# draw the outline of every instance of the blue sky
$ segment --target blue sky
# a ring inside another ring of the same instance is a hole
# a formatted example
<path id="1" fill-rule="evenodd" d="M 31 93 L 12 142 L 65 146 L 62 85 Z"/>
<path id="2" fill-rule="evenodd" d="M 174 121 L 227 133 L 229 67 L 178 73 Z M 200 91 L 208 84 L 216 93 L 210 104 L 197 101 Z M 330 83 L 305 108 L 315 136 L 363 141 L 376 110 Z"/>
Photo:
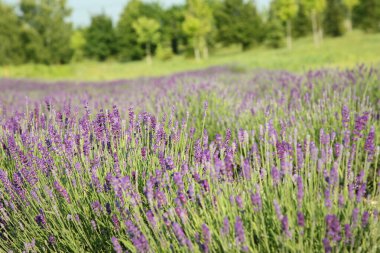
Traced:
<path id="1" fill-rule="evenodd" d="M 73 10 L 72 14 L 71 19 L 76 26 L 88 25 L 90 21 L 90 17 L 95 14 L 98 14 L 104 11 L 108 15 L 112 17 L 115 23 L 117 21 L 122 11 L 128 0 L 67 0 L 69 5 Z M 169 6 L 173 4 L 179 4 L 184 2 L 186 0 L 157 0 L 164 6 Z M 270 0 L 255 0 L 260 8 L 265 7 Z M 18 2 L 18 0 L 4 0 L 9 3 L 14 4 Z"/>

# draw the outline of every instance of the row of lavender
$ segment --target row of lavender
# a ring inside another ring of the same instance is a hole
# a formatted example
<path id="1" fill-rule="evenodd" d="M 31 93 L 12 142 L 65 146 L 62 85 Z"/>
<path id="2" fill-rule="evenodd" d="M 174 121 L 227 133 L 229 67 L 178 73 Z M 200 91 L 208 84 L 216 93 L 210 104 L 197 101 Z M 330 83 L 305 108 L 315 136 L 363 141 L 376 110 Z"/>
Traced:
<path id="1" fill-rule="evenodd" d="M 120 81 L 105 83 L 45 83 L 22 80 L 0 80 L 0 250 L 7 252 L 111 252 L 189 252 L 275 252 L 279 251 L 378 252 L 380 235 L 379 213 L 379 149 L 380 73 L 378 69 L 359 66 L 351 70 L 323 70 L 297 74 L 274 71 L 258 71 L 247 73 L 234 73 L 225 67 L 161 78 Z"/>

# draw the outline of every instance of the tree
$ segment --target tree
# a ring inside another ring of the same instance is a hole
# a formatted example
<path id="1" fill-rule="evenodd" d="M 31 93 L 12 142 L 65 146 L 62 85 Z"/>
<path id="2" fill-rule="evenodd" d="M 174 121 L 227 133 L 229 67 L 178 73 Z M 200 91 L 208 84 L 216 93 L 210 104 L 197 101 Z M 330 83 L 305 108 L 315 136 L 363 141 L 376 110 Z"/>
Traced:
<path id="1" fill-rule="evenodd" d="M 335 37 L 343 35 L 345 31 L 344 26 L 344 8 L 343 3 L 339 0 L 327 0 L 327 6 L 324 19 L 324 31 L 327 35 Z"/>
<path id="2" fill-rule="evenodd" d="M 81 29 L 77 29 L 77 30 L 73 32 L 71 38 L 70 43 L 70 47 L 73 53 L 72 56 L 72 61 L 79 61 L 83 59 L 85 55 L 86 40 L 85 35 L 85 31 L 84 31 Z"/>
<path id="3" fill-rule="evenodd" d="M 298 37 L 297 38 L 305 36 L 309 34 L 310 34 L 310 32 L 311 22 L 307 12 L 306 11 L 303 3 L 301 2 L 303 1 L 299 1 L 298 5 L 298 7 L 299 5 L 297 14 L 293 20 L 293 31 L 294 37 Z"/>
<path id="4" fill-rule="evenodd" d="M 313 36 L 314 40 L 314 44 L 318 47 L 323 37 L 322 24 L 321 26 L 322 15 L 326 7 L 326 0 L 302 0 L 302 2 L 311 20 L 312 26 Z"/>
<path id="5" fill-rule="evenodd" d="M 275 0 L 274 3 L 274 8 L 277 15 L 280 20 L 286 23 L 287 44 L 289 50 L 290 49 L 292 48 L 291 22 L 292 20 L 296 15 L 298 10 L 298 6 L 296 0 Z"/>
<path id="6" fill-rule="evenodd" d="M 119 59 L 122 61 L 137 60 L 142 59 L 145 55 L 144 49 L 138 41 L 138 37 L 136 31 L 132 25 L 137 19 L 143 16 L 149 18 L 153 19 L 157 21 L 161 24 L 165 13 L 161 6 L 157 3 L 146 3 L 139 0 L 131 0 L 127 4 L 122 13 L 118 22 L 116 29 L 117 38 L 119 50 Z M 157 45 L 152 43 L 151 48 L 153 53 Z"/>
<path id="7" fill-rule="evenodd" d="M 105 60 L 116 53 L 116 39 L 112 22 L 111 18 L 110 18 L 104 14 L 99 14 L 101 15 L 96 15 L 91 18 L 91 22 L 85 33 L 85 37 L 86 43 L 85 47 L 86 55 L 91 58 L 94 58 L 101 61 Z"/>
<path id="8" fill-rule="evenodd" d="M 70 40 L 72 29 L 72 25 L 66 21 L 72 11 L 67 7 L 66 0 L 58 0 L 54 1 L 48 0 L 21 0 L 20 7 L 21 18 L 23 22 L 22 40 L 23 46 L 26 50 L 27 61 L 49 64 L 54 64 L 65 63 L 69 61 L 71 57 Z"/>
<path id="9" fill-rule="evenodd" d="M 194 54 L 197 61 L 203 58 L 208 58 L 207 34 L 211 32 L 213 24 L 213 18 L 212 11 L 208 4 L 203 0 L 188 0 L 187 5 L 187 10 L 185 15 L 185 19 L 183 25 L 183 31 L 191 37 L 194 51 Z"/>
<path id="10" fill-rule="evenodd" d="M 357 26 L 367 32 L 380 32 L 380 0 L 361 0 L 359 4 L 353 8 L 353 17 L 354 25 L 357 24 Z"/>
<path id="11" fill-rule="evenodd" d="M 352 11 L 355 6 L 359 4 L 359 0 L 343 0 L 343 2 L 347 10 L 346 17 L 346 28 L 350 33 L 352 30 Z"/>
<path id="12" fill-rule="evenodd" d="M 136 32 L 138 37 L 138 42 L 139 42 L 145 45 L 147 63 L 150 65 L 152 63 L 151 54 L 151 45 L 158 42 L 160 35 L 159 31 L 160 25 L 156 20 L 147 18 L 145 17 L 141 17 L 135 21 L 132 25 Z"/>
<path id="13" fill-rule="evenodd" d="M 21 26 L 13 8 L 5 4 L 0 1 L 0 28 L 1 26 L 0 33 L 0 65 L 21 63 L 23 59 L 22 47 L 20 42 L 21 30 Z"/>
<path id="14" fill-rule="evenodd" d="M 168 41 L 171 47 L 172 52 L 175 54 L 180 54 L 180 44 L 185 44 L 187 37 L 182 28 L 182 24 L 185 18 L 185 10 L 183 5 L 174 5 L 169 8 L 165 13 L 163 17 L 162 33 L 164 42 Z"/>
<path id="15" fill-rule="evenodd" d="M 219 8 L 215 12 L 215 16 L 217 31 L 217 39 L 225 45 L 236 44 L 241 44 L 243 50 L 248 49 L 253 43 L 258 41 L 260 38 L 262 30 L 262 23 L 260 17 L 257 12 L 256 8 L 253 2 L 251 1 L 246 2 L 242 0 L 224 0 Z"/>
<path id="16" fill-rule="evenodd" d="M 283 27 L 280 20 L 276 17 L 270 18 L 266 25 L 266 35 L 265 42 L 268 47 L 273 48 L 278 48 L 283 47 L 284 42 L 284 38 Z"/>

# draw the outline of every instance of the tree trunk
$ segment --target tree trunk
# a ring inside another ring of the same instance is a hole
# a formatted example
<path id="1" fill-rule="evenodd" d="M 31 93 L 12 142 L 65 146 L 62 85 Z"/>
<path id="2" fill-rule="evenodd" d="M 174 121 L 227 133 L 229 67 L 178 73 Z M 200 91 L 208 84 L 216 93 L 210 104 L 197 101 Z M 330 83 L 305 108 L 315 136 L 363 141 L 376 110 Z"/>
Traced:
<path id="1" fill-rule="evenodd" d="M 289 21 L 288 19 L 286 23 L 287 27 L 287 47 L 290 51 L 292 48 L 292 42 L 291 27 L 291 21 L 289 18 Z"/>
<path id="2" fill-rule="evenodd" d="M 150 65 L 152 64 L 152 59 L 151 54 L 150 43 L 147 43 L 146 46 L 146 56 L 147 64 Z"/>
<path id="3" fill-rule="evenodd" d="M 352 30 L 352 13 L 350 9 L 348 9 L 347 16 L 345 23 L 346 28 L 347 32 L 351 32 Z"/>
<path id="4" fill-rule="evenodd" d="M 314 10 L 312 10 L 311 17 L 312 26 L 313 34 L 314 43 L 316 47 L 319 47 L 319 37 L 318 33 L 317 18 L 316 11 Z"/>
<path id="5" fill-rule="evenodd" d="M 208 59 L 209 55 L 208 48 L 206 44 L 203 48 L 203 57 L 204 59 Z"/>

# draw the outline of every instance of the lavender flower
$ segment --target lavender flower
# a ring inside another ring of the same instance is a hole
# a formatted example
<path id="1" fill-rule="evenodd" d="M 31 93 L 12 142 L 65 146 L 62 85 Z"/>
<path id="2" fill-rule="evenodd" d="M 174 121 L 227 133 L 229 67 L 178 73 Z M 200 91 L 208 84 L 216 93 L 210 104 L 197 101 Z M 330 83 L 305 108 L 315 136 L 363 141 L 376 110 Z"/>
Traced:
<path id="1" fill-rule="evenodd" d="M 327 236 L 332 239 L 331 240 L 335 242 L 339 242 L 341 239 L 341 227 L 338 218 L 334 215 L 327 215 L 325 221 L 326 219 L 327 232 Z"/>
<path id="2" fill-rule="evenodd" d="M 235 225 L 235 235 L 236 241 L 239 245 L 243 245 L 245 242 L 245 234 L 243 224 L 241 219 L 238 215 L 236 218 Z"/>
<path id="3" fill-rule="evenodd" d="M 298 226 L 303 227 L 305 226 L 305 219 L 303 213 L 299 211 L 298 213 L 297 211 L 297 222 Z"/>
<path id="4" fill-rule="evenodd" d="M 347 244 L 351 242 L 352 238 L 352 234 L 350 224 L 345 224 L 344 228 L 345 234 L 345 243 Z"/>
<path id="5" fill-rule="evenodd" d="M 302 205 L 302 201 L 304 194 L 303 189 L 303 185 L 302 178 L 301 176 L 297 176 L 297 189 L 298 187 L 297 196 L 298 206 L 301 206 Z"/>
<path id="6" fill-rule="evenodd" d="M 41 210 L 40 208 L 39 213 L 35 218 L 36 223 L 42 228 L 45 228 L 47 224 L 46 219 L 44 213 L 42 209 Z"/>
<path id="7" fill-rule="evenodd" d="M 122 253 L 123 251 L 121 246 L 117 238 L 116 237 L 112 237 L 111 239 L 113 246 L 115 252 L 118 253 Z"/>
<path id="8" fill-rule="evenodd" d="M 372 158 L 376 151 L 374 150 L 376 149 L 375 144 L 375 130 L 374 126 L 372 126 L 369 133 L 365 143 L 364 149 L 368 154 L 370 158 Z"/>
<path id="9" fill-rule="evenodd" d="M 67 192 L 65 188 L 64 187 L 60 185 L 58 181 L 55 181 L 54 184 L 54 186 L 57 192 L 69 203 L 71 203 L 71 201 L 70 197 Z"/>
<path id="10" fill-rule="evenodd" d="M 211 241 L 211 233 L 207 225 L 205 224 L 202 225 L 202 230 L 203 240 L 204 242 L 202 246 L 203 252 L 208 252 L 209 250 L 209 245 Z"/>
<path id="11" fill-rule="evenodd" d="M 342 116 L 342 123 L 345 128 L 347 128 L 348 125 L 350 120 L 350 113 L 349 109 L 345 104 L 342 108 L 341 114 Z"/>
<path id="12" fill-rule="evenodd" d="M 228 217 L 225 217 L 223 220 L 223 225 L 221 229 L 221 234 L 225 236 L 227 236 L 229 234 L 230 230 L 230 226 Z"/>
<path id="13" fill-rule="evenodd" d="M 362 228 L 363 228 L 367 227 L 369 218 L 370 215 L 368 211 L 367 211 L 363 212 L 363 213 L 361 221 L 362 223 Z"/>
<path id="14" fill-rule="evenodd" d="M 289 238 L 293 235 L 292 234 L 289 229 L 288 218 L 286 215 L 284 215 L 281 221 L 282 228 L 283 232 L 287 238 Z"/>

